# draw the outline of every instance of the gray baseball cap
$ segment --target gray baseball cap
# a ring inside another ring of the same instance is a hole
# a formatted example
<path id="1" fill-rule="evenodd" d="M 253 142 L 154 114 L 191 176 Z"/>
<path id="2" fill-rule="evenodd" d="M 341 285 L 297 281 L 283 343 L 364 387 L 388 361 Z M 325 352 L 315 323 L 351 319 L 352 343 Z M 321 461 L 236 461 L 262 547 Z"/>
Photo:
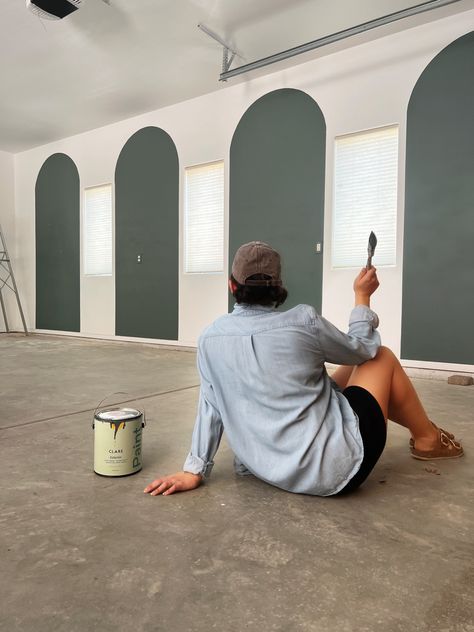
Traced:
<path id="1" fill-rule="evenodd" d="M 254 286 L 281 286 L 281 262 L 279 253 L 273 249 L 270 245 L 260 241 L 252 241 L 239 247 L 234 257 L 232 268 L 232 275 L 237 282 L 243 285 Z M 268 275 L 269 279 L 255 280 L 248 278 L 258 274 Z"/>

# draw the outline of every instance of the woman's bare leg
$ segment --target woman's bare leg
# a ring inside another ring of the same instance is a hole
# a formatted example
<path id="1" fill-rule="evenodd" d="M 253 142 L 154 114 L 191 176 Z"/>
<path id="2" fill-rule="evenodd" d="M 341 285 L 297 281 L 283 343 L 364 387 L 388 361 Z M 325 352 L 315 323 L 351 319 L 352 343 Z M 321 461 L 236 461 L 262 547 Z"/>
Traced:
<path id="1" fill-rule="evenodd" d="M 352 373 L 355 368 L 356 367 L 352 366 L 340 365 L 330 376 L 334 382 L 335 381 L 339 388 L 344 389 L 347 385 Z"/>
<path id="2" fill-rule="evenodd" d="M 381 347 L 376 357 L 354 368 L 347 382 L 347 386 L 359 386 L 369 391 L 378 402 L 386 419 L 390 419 L 405 427 L 410 431 L 415 442 L 415 447 L 420 450 L 429 450 L 436 445 L 438 438 L 438 432 L 429 419 L 410 380 L 404 371 L 396 357 L 391 350 L 385 347 Z M 346 374 L 341 371 L 341 378 Z"/>

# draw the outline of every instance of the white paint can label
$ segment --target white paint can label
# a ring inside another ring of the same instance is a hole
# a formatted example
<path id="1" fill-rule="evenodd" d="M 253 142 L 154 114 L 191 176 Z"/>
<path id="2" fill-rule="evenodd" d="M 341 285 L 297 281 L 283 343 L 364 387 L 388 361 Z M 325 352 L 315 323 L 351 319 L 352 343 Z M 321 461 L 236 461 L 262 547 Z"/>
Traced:
<path id="1" fill-rule="evenodd" d="M 104 410 L 94 415 L 94 470 L 98 475 L 114 477 L 125 476 L 136 473 L 142 469 L 142 443 L 143 415 L 139 410 L 127 408 L 111 409 Z"/>

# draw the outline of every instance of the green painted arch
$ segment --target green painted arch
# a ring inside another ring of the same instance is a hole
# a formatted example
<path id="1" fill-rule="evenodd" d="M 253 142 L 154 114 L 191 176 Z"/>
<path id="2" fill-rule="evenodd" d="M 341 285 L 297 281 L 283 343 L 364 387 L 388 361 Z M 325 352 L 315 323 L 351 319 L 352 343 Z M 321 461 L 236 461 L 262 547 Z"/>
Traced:
<path id="1" fill-rule="evenodd" d="M 80 184 L 78 171 L 73 159 L 62 153 L 57 153 L 50 156 L 43 164 L 38 174 L 35 189 L 35 231 L 36 253 L 36 329 L 80 332 Z"/>
<path id="2" fill-rule="evenodd" d="M 251 105 L 243 115 L 233 135 L 230 152 L 229 270 L 235 253 L 240 244 L 255 240 L 267 241 L 282 254 L 283 279 L 289 293 L 284 309 L 303 303 L 313 304 L 320 311 L 322 292 L 322 253 L 316 253 L 315 244 L 323 241 L 326 132 L 324 116 L 318 105 L 307 93 L 294 89 L 280 89 L 264 95 Z M 230 296 L 229 307 L 235 301 Z"/>
<path id="3" fill-rule="evenodd" d="M 115 174 L 115 197 L 116 243 L 115 258 L 116 280 L 116 335 L 173 340 L 178 339 L 179 210 L 179 168 L 177 150 L 171 137 L 162 129 L 155 127 L 146 127 L 138 131 L 130 137 L 122 149 L 117 162 Z M 136 262 L 139 255 L 142 263 Z"/>
<path id="4" fill-rule="evenodd" d="M 466 364 L 474 365 L 474 337 L 472 333 L 472 317 L 474 313 L 474 47 L 474 31 L 456 40 L 439 53 L 426 68 L 416 83 L 409 102 L 407 116 L 406 185 L 404 233 L 403 281 L 401 356 L 407 359 Z"/>

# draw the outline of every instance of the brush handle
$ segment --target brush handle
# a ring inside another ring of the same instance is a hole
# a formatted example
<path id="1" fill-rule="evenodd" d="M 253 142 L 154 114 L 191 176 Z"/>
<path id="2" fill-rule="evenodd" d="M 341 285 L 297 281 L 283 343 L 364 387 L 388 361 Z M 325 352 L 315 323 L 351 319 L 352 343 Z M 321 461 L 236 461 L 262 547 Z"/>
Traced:
<path id="1" fill-rule="evenodd" d="M 372 256 L 374 256 L 370 254 L 368 257 L 366 266 L 367 270 L 371 269 L 372 265 Z"/>

